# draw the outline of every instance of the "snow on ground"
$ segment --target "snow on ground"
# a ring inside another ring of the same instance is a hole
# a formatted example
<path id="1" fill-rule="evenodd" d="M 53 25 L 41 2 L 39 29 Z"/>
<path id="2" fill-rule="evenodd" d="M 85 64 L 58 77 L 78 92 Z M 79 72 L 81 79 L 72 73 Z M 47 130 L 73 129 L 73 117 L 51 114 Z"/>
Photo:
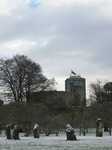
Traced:
<path id="1" fill-rule="evenodd" d="M 105 136 L 101 138 L 100 137 L 90 136 L 77 136 L 78 140 L 76 141 L 66 141 L 66 139 L 65 135 L 58 136 L 54 136 L 52 135 L 48 137 L 46 136 L 42 136 L 38 139 L 34 139 L 33 137 L 21 137 L 21 139 L 19 140 L 8 140 L 4 137 L 0 137 L 0 150 L 112 150 L 112 137 L 110 136 Z"/>

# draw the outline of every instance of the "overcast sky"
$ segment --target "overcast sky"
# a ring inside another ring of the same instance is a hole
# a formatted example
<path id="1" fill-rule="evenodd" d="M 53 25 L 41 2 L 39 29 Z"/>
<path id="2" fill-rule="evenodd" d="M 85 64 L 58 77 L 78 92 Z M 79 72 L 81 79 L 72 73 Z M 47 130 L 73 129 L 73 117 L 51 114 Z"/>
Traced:
<path id="1" fill-rule="evenodd" d="M 64 90 L 64 82 L 65 78 L 69 76 L 71 69 L 85 77 L 87 81 L 87 85 L 91 82 L 95 81 L 98 79 L 111 81 L 112 77 L 112 13 L 112 0 L 0 0 L 0 57 L 10 57 L 16 54 L 24 54 L 40 64 L 42 66 L 44 74 L 49 78 L 55 77 L 56 81 L 58 82 L 57 89 L 60 90 Z"/>

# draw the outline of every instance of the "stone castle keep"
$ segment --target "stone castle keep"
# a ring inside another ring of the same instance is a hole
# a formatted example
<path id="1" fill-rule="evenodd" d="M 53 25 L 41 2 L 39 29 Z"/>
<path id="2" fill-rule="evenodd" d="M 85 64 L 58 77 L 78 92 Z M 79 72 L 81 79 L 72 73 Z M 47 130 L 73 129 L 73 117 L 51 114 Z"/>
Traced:
<path id="1" fill-rule="evenodd" d="M 65 80 L 65 91 L 45 91 L 37 92 L 33 93 L 31 97 L 32 97 L 33 102 L 46 101 L 48 102 L 49 100 L 49 102 L 52 101 L 50 102 L 56 101 L 58 103 L 61 99 L 61 101 L 65 101 L 67 104 L 68 106 L 71 102 L 74 106 L 85 106 L 86 104 L 86 82 L 85 78 L 82 78 L 82 77 L 75 74 L 71 74 L 70 77 Z"/>
<path id="2" fill-rule="evenodd" d="M 65 80 L 65 90 L 66 92 L 70 92 L 75 93 L 80 95 L 80 100 L 85 106 L 86 102 L 86 82 L 85 78 L 82 78 L 81 76 L 74 74 L 75 75 L 71 75 L 70 77 Z"/>

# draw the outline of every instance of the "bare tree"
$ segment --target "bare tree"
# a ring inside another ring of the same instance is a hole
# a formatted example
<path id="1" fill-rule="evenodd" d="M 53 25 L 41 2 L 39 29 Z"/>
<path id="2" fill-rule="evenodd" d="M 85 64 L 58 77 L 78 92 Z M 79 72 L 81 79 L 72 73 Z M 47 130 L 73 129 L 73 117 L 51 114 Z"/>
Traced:
<path id="1" fill-rule="evenodd" d="M 97 82 L 95 83 L 90 84 L 90 98 L 88 99 L 90 99 L 92 103 L 97 102 L 98 103 L 102 103 L 102 96 L 103 90 L 103 86 L 101 82 L 102 81 L 97 80 Z"/>
<path id="2" fill-rule="evenodd" d="M 24 97 L 25 97 L 27 102 L 30 102 L 31 100 L 30 98 L 31 92 L 36 91 L 42 90 L 46 90 L 53 86 L 54 84 L 53 80 L 49 80 L 43 75 L 41 67 L 39 64 L 34 62 L 25 56 L 23 55 L 17 55 L 10 59 L 1 59 L 0 62 L 0 78 L 1 84 L 3 87 L 4 85 L 6 89 L 7 87 L 7 91 L 11 92 L 16 103 L 17 102 L 23 102 Z"/>

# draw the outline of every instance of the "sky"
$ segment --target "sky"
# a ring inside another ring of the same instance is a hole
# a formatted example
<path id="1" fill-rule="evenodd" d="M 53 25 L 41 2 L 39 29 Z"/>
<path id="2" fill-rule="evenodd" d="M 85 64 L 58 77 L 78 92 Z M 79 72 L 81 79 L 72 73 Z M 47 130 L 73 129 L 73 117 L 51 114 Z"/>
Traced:
<path id="1" fill-rule="evenodd" d="M 71 69 L 75 72 L 86 78 L 87 86 L 87 91 L 89 88 L 89 84 L 92 82 L 96 82 L 96 80 L 108 81 L 112 81 L 112 58 L 111 60 L 112 54 L 112 0 L 15 0 L 0 0 L 0 57 L 4 58 L 11 57 L 17 54 L 23 54 L 27 56 L 41 65 L 44 73 L 48 78 L 54 78 L 57 82 L 57 90 L 64 90 L 64 82 L 67 77 L 69 77 Z"/>

